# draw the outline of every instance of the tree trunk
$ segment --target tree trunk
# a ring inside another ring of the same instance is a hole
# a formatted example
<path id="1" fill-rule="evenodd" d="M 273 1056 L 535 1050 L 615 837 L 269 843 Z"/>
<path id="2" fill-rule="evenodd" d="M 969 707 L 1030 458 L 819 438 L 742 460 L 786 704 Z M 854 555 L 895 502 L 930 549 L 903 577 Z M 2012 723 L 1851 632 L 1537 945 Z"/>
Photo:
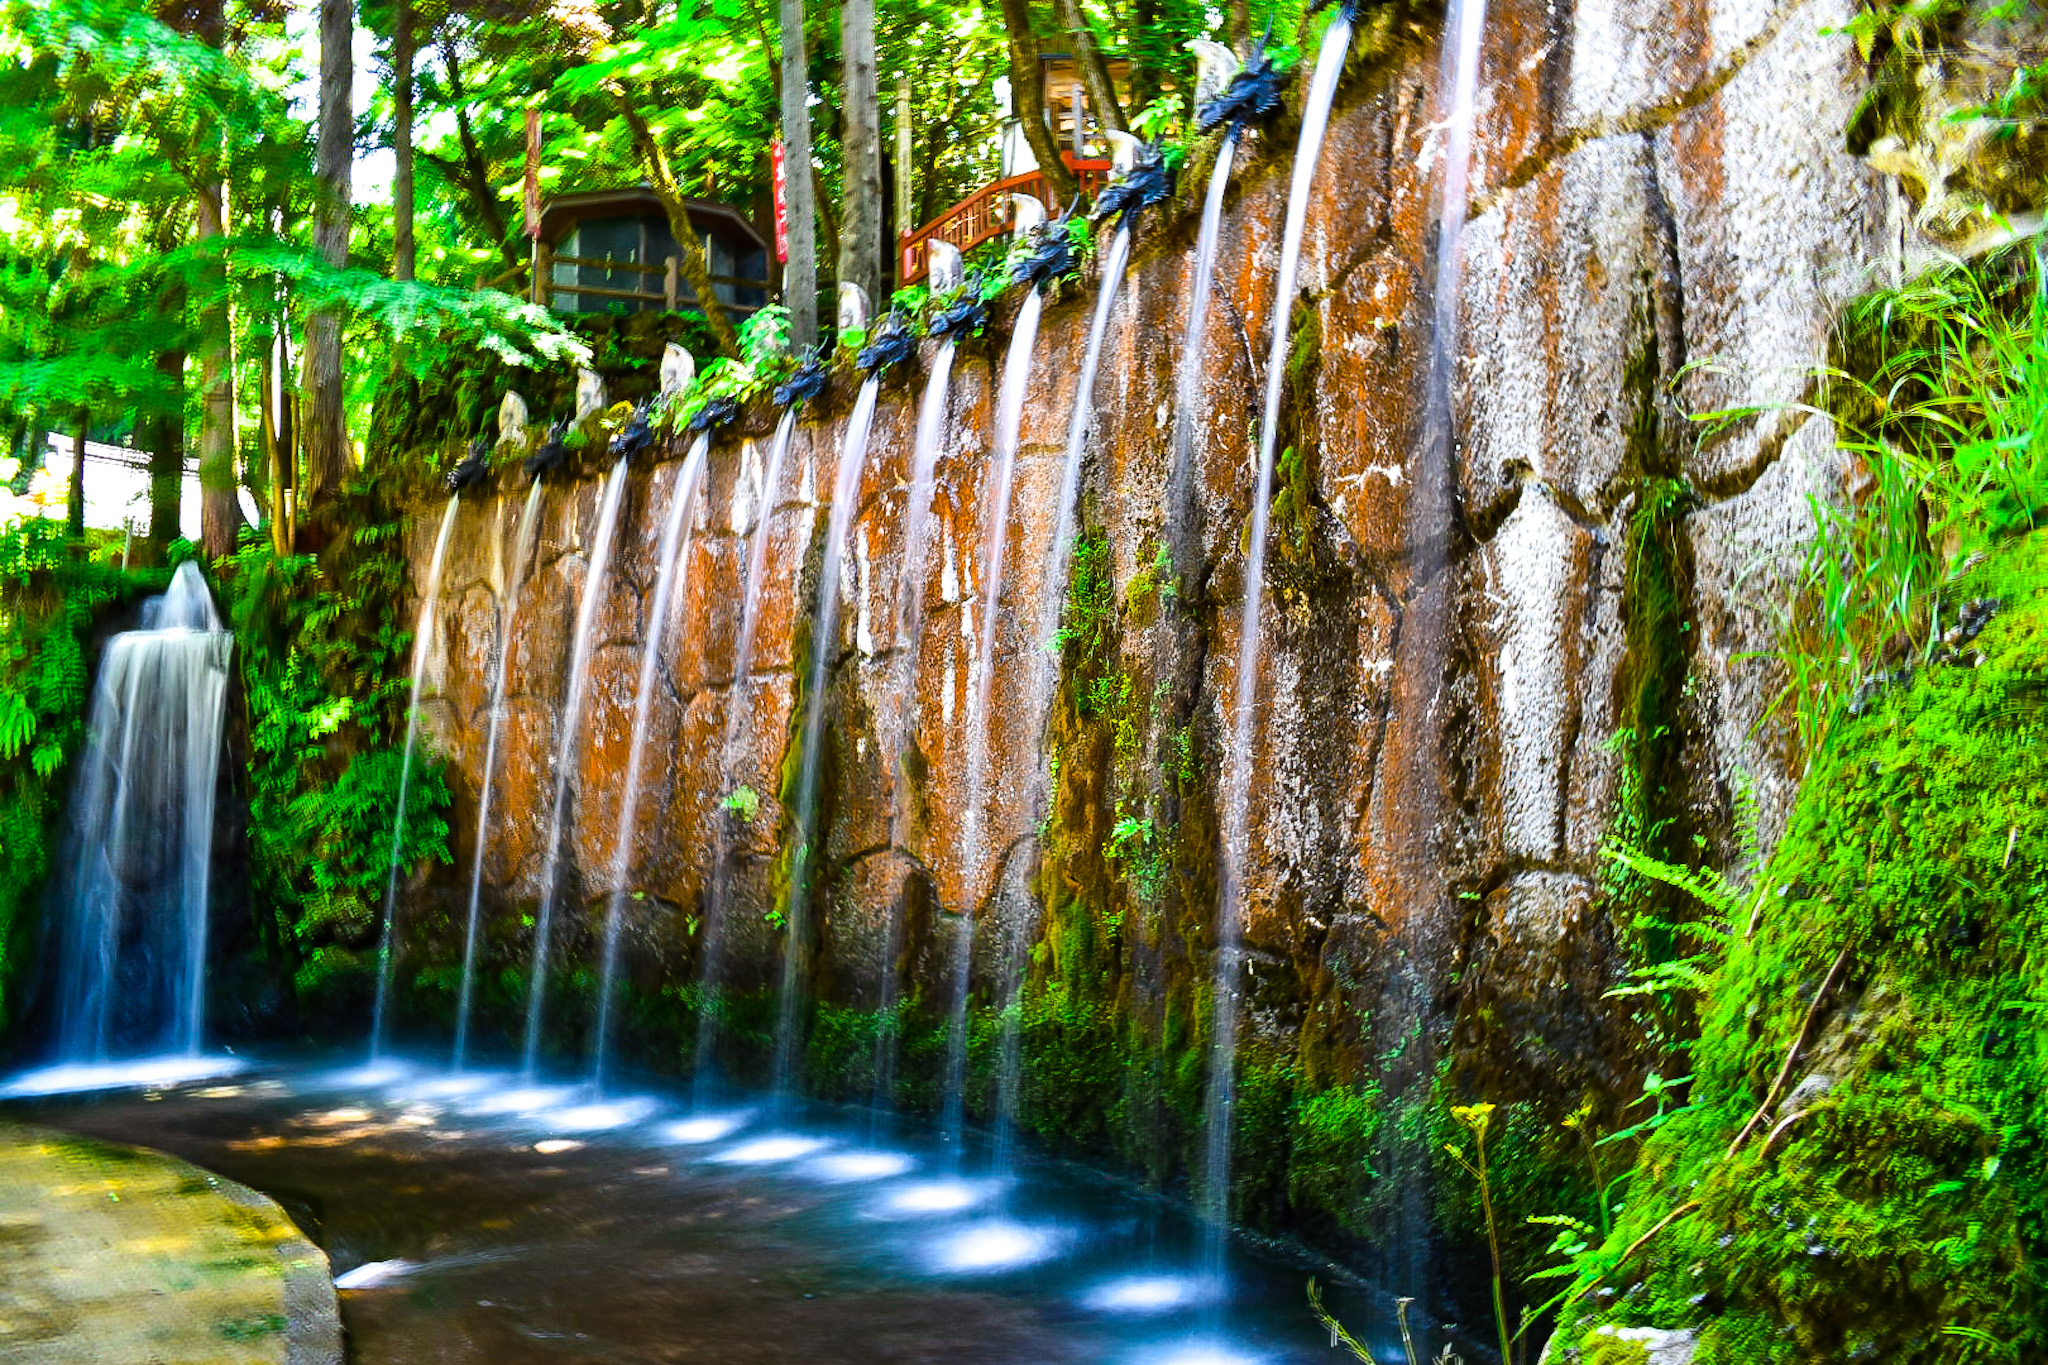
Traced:
<path id="1" fill-rule="evenodd" d="M 182 350 L 161 352 L 156 366 L 171 394 L 168 407 L 153 420 L 149 468 L 150 523 L 148 533 L 149 554 L 144 563 L 163 564 L 170 543 L 181 535 L 181 516 L 184 456 L 184 373 L 187 356 Z"/>
<path id="2" fill-rule="evenodd" d="M 70 537 L 74 540 L 82 539 L 85 532 L 85 514 L 84 481 L 86 458 L 87 425 L 85 417 L 80 416 L 76 430 L 73 468 L 67 491 L 67 524 Z"/>
<path id="3" fill-rule="evenodd" d="M 1147 37 L 1156 31 L 1160 18 L 1159 0 L 1132 0 L 1131 22 L 1127 37 L 1127 51 L 1131 54 L 1130 81 L 1133 107 L 1143 110 L 1161 93 L 1159 75 L 1146 50 Z"/>
<path id="4" fill-rule="evenodd" d="M 671 165 L 652 128 L 622 90 L 615 93 L 619 109 L 628 126 L 641 164 L 650 184 L 663 205 L 672 235 L 679 246 L 679 273 L 688 282 L 721 350 L 728 356 L 738 357 L 737 335 L 725 308 L 715 294 L 708 262 L 700 237 L 688 218 L 682 195 Z"/>
<path id="5" fill-rule="evenodd" d="M 398 281 L 412 281 L 416 274 L 416 250 L 414 234 L 414 166 L 413 143 L 414 101 L 415 18 L 410 0 L 396 0 L 393 51 L 394 84 L 393 93 L 394 118 L 393 135 L 395 174 L 393 197 L 393 277 Z"/>
<path id="6" fill-rule="evenodd" d="M 837 253 L 837 279 L 858 285 L 878 310 L 887 296 L 881 266 L 882 205 L 879 92 L 876 62 L 874 0 L 842 0 L 841 19 L 845 130 L 843 148 L 844 174 L 844 207 Z"/>
<path id="7" fill-rule="evenodd" d="M 315 230 L 315 247 L 330 266 L 341 267 L 348 263 L 353 125 L 351 99 L 353 14 L 351 0 L 320 0 L 321 48 L 319 126 L 315 169 L 320 199 Z M 308 484 L 307 513 L 317 517 L 327 498 L 339 490 L 350 472 L 341 360 L 341 318 L 337 312 L 323 311 L 307 319 L 304 385 L 307 395 L 306 439 Z"/>
<path id="8" fill-rule="evenodd" d="M 1230 11 L 1230 31 L 1234 48 L 1241 55 L 1248 56 L 1251 45 L 1250 23 L 1248 0 L 1232 0 Z"/>
<path id="9" fill-rule="evenodd" d="M 1115 131 L 1129 133 L 1129 124 L 1097 42 L 1091 22 L 1081 8 L 1078 0 L 1057 0 L 1063 26 L 1072 34 L 1083 80 L 1096 113 L 1106 127 Z M 1240 7 L 1246 0 L 1234 0 Z"/>
<path id="10" fill-rule="evenodd" d="M 1062 150 L 1048 122 L 1039 49 L 1033 26 L 1029 0 L 1001 0 L 1001 10 L 1008 37 L 1008 55 L 1014 112 L 1043 174 L 1060 200 L 1070 200 L 1077 192 L 1078 182 L 1061 157 Z"/>
<path id="11" fill-rule="evenodd" d="M 817 252 L 810 120 L 808 96 L 804 0 L 779 0 L 778 9 L 781 49 L 779 90 L 781 135 L 784 146 L 784 171 L 788 256 L 784 269 L 784 300 L 790 312 L 792 346 L 800 350 L 815 344 L 818 336 L 817 297 Z"/>
<path id="12" fill-rule="evenodd" d="M 458 139 L 462 154 L 460 162 L 437 161 L 464 188 L 482 229 L 509 266 L 523 266 L 526 261 L 526 249 L 514 240 L 475 135 L 468 109 L 468 96 L 463 83 L 459 51 L 452 38 L 444 38 L 440 47 L 448 94 L 456 112 Z"/>
<path id="13" fill-rule="evenodd" d="M 216 303 L 209 304 L 201 329 L 200 354 L 202 405 L 198 444 L 198 471 L 201 493 L 201 543 L 208 556 L 221 557 L 232 553 L 245 521 L 237 499 L 233 423 L 233 394 L 229 350 L 229 317 L 225 289 Z M 196 240 L 202 243 L 224 236 L 224 191 L 217 187 L 211 192 L 199 193 Z"/>

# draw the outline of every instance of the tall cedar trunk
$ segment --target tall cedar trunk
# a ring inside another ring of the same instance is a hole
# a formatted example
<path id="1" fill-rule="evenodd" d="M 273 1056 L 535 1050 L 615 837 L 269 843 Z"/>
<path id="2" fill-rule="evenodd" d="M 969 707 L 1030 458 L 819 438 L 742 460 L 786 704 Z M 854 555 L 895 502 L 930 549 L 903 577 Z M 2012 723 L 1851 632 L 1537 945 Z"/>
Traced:
<path id="1" fill-rule="evenodd" d="M 78 420 L 75 437 L 73 465 L 67 492 L 67 525 L 70 536 L 74 539 L 82 538 L 85 531 L 85 503 L 84 490 L 86 455 L 87 421 L 82 415 Z"/>
<path id="2" fill-rule="evenodd" d="M 1063 26 L 1071 33 L 1084 82 L 1098 118 L 1111 130 L 1128 133 L 1129 124 L 1100 51 L 1091 22 L 1081 8 L 1078 0 L 1057 0 Z"/>
<path id="3" fill-rule="evenodd" d="M 1230 31 L 1234 48 L 1241 54 L 1248 54 L 1251 46 L 1250 25 L 1248 0 L 1232 0 L 1230 11 Z"/>
<path id="4" fill-rule="evenodd" d="M 153 419 L 149 459 L 149 556 L 142 562 L 162 564 L 169 544 L 180 536 L 184 456 L 184 373 L 187 357 L 184 351 L 165 351 L 158 356 L 157 367 L 170 396 L 166 408 Z"/>
<path id="5" fill-rule="evenodd" d="M 1127 50 L 1131 53 L 1130 82 L 1133 107 L 1144 110 L 1161 94 L 1159 75 L 1146 51 L 1146 44 L 1159 25 L 1160 16 L 1158 0 L 1132 0 L 1131 23 L 1127 38 Z"/>
<path id="6" fill-rule="evenodd" d="M 781 59 L 779 85 L 780 125 L 784 151 L 784 176 L 788 258 L 784 267 L 784 300 L 790 311 L 791 341 L 798 350 L 815 344 L 818 336 L 817 297 L 817 251 L 811 133 L 808 95 L 804 0 L 778 0 Z"/>
<path id="7" fill-rule="evenodd" d="M 231 554 L 245 521 L 237 499 L 233 423 L 233 395 L 229 355 L 229 320 L 226 290 L 220 290 L 217 302 L 209 302 L 201 327 L 200 358 L 202 403 L 198 447 L 198 474 L 201 491 L 201 544 L 210 556 Z M 223 191 L 217 186 L 210 193 L 203 190 L 197 197 L 197 242 L 204 243 L 224 235 Z"/>
<path id="8" fill-rule="evenodd" d="M 728 356 L 738 357 L 737 336 L 727 312 L 717 297 L 703 242 L 690 220 L 670 163 L 649 123 L 622 92 L 618 94 L 618 105 L 630 130 L 640 162 L 650 184 L 663 205 L 672 235 L 678 244 L 679 273 L 689 285 L 721 350 Z"/>
<path id="9" fill-rule="evenodd" d="M 416 249 L 414 235 L 414 157 L 413 152 L 415 33 L 413 8 L 409 0 L 396 0 L 393 51 L 393 150 L 396 170 L 393 193 L 393 278 L 399 281 L 412 281 L 416 274 Z"/>
<path id="10" fill-rule="evenodd" d="M 845 127 L 843 151 L 844 169 L 844 207 L 837 252 L 838 280 L 858 285 L 878 309 L 886 295 L 881 267 L 882 202 L 879 93 L 876 61 L 874 0 L 842 0 L 841 22 Z"/>
<path id="11" fill-rule="evenodd" d="M 1009 69 L 1015 113 L 1042 172 L 1061 201 L 1071 200 L 1077 191 L 1077 180 L 1061 158 L 1062 149 L 1048 122 L 1039 49 L 1033 26 L 1029 0 L 1001 0 L 1001 9 L 1008 36 Z"/>
<path id="12" fill-rule="evenodd" d="M 315 169 L 319 200 L 314 242 L 323 259 L 336 268 L 346 266 L 349 242 L 353 122 L 351 100 L 353 14 L 351 0 L 320 0 L 321 71 L 319 128 Z M 305 360 L 307 485 L 303 514 L 317 520 L 328 499 L 342 487 L 350 470 L 341 361 L 341 318 L 336 311 L 322 311 L 307 319 Z"/>

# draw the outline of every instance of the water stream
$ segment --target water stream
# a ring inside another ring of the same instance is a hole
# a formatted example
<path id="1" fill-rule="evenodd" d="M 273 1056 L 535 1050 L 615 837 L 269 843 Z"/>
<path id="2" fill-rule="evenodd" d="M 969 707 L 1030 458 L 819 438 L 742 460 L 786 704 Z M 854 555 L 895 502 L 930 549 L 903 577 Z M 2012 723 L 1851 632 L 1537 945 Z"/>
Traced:
<path id="1" fill-rule="evenodd" d="M 553 796 L 546 838 L 540 896 L 529 973 L 529 993 L 522 1055 L 524 1072 L 531 1075 L 537 1068 L 551 944 L 553 911 L 559 891 L 561 853 L 570 787 L 577 766 L 578 746 L 597 613 L 608 582 L 609 560 L 627 477 L 627 460 L 622 456 L 609 473 L 601 491 L 597 525 L 593 535 L 576 624 L 566 691 L 560 717 Z"/>
<path id="2" fill-rule="evenodd" d="M 1211 1258 L 1220 1259 L 1228 1221 L 1236 1052 L 1243 966 L 1241 889 L 1249 835 L 1249 795 L 1262 643 L 1263 586 L 1274 462 L 1292 309 L 1308 205 L 1331 107 L 1353 31 L 1349 11 L 1341 7 L 1325 33 L 1308 90 L 1288 202 L 1272 311 L 1272 330 L 1246 558 L 1232 716 L 1221 790 L 1221 850 L 1210 1050 L 1204 1121 L 1205 1163 L 1201 1207 L 1212 1231 Z"/>
<path id="3" fill-rule="evenodd" d="M 643 630 L 641 664 L 637 682 L 623 788 L 610 868 L 610 890 L 605 921 L 596 1031 L 592 1052 L 591 1077 L 593 1089 L 601 1093 L 605 1085 L 621 926 L 628 898 L 633 849 L 644 773 L 644 758 L 671 602 L 677 587 L 687 587 L 690 519 L 701 486 L 710 440 L 708 433 L 698 436 L 676 477 L 657 552 L 657 582 Z"/>
<path id="4" fill-rule="evenodd" d="M 736 630 L 719 763 L 717 795 L 722 802 L 731 796 L 747 743 L 752 712 L 749 682 L 774 513 L 784 466 L 795 428 L 797 407 L 785 407 L 777 426 L 759 494 L 749 549 L 742 603 Z M 720 1032 L 728 889 L 728 865 L 735 812 L 719 810 L 702 939 L 699 981 L 701 999 L 694 1050 L 693 1078 L 699 1103 L 709 1102 L 716 1088 L 716 1055 Z"/>
<path id="5" fill-rule="evenodd" d="M 948 405 L 956 342 L 948 337 L 935 354 L 920 403 L 906 501 L 903 547 L 896 597 L 894 641 L 897 652 L 891 683 L 893 700 L 885 751 L 894 755 L 891 842 L 906 847 L 908 820 L 914 798 L 906 755 L 917 733 L 917 683 L 922 647 L 936 469 L 947 428 Z M 904 943 L 903 902 L 901 895 L 892 899 L 885 932 L 878 996 L 881 1024 L 875 1044 L 875 1103 L 884 1110 L 892 1104 L 900 1040 L 896 1011 L 899 1001 L 897 965 Z"/>
<path id="6" fill-rule="evenodd" d="M 1169 498 L 1169 538 L 1178 571 L 1189 572 L 1198 561 L 1199 546 L 1192 522 L 1196 435 L 1202 421 L 1201 387 L 1204 376 L 1204 347 L 1223 208 L 1240 133 L 1233 123 L 1222 141 L 1208 182 L 1190 282 L 1188 305 L 1176 382 Z M 1188 601 L 1193 593 L 1183 592 Z"/>
<path id="7" fill-rule="evenodd" d="M 206 958 L 215 805 L 232 637 L 223 627 L 198 566 L 189 561 L 177 569 L 165 593 L 143 604 L 141 628 L 112 636 L 104 649 L 87 717 L 88 739 L 72 800 L 61 868 L 70 869 L 68 893 L 61 902 L 57 1062 L 75 1065 L 155 1052 L 197 1055 L 204 1030 Z"/>
<path id="8" fill-rule="evenodd" d="M 1044 299 L 1035 288 L 1028 293 L 1016 319 L 999 392 L 989 489 L 983 505 L 985 535 L 981 566 L 981 621 L 967 716 L 967 801 L 964 817 L 965 854 L 962 864 L 968 886 L 977 883 L 988 849 L 987 818 L 988 782 L 988 701 L 992 679 L 1010 509 L 1023 407 Z M 944 1140 L 957 1150 L 963 1134 L 973 941 L 976 933 L 976 906 L 958 906 L 952 972 L 946 1084 L 942 1106 L 941 1129 Z"/>
<path id="9" fill-rule="evenodd" d="M 1301 1298 L 1304 1279 L 1320 1274 L 1334 1310 L 1387 1361 L 1401 1358 L 1388 1303 L 1299 1253 L 1242 1251 L 1230 1260 L 1228 1332 L 1190 1322 L 1225 1291 L 1196 1270 L 1198 1233 L 1175 1207 L 1067 1162 L 1026 1160 L 1010 1182 L 946 1177 L 946 1155 L 916 1137 L 881 1148 L 866 1141 L 858 1114 L 809 1104 L 781 1114 L 757 1097 L 708 1113 L 653 1090 L 593 1103 L 578 1085 L 530 1086 L 512 1075 L 421 1070 L 392 1057 L 381 1081 L 322 1070 L 320 1060 L 260 1067 L 230 1081 L 32 1100 L 0 1098 L 0 1115 L 169 1152 L 276 1197 L 329 1257 L 351 1360 L 359 1365 L 537 1365 L 686 1359 L 723 1365 L 876 1365 L 1316 1365 L 1332 1356 Z"/>
<path id="10" fill-rule="evenodd" d="M 1029 693 L 1022 714 L 1047 718 L 1060 667 L 1054 644 L 1065 599 L 1069 567 L 1079 514 L 1079 489 L 1089 433 L 1096 413 L 1095 390 L 1105 338 L 1133 246 L 1129 223 L 1118 227 L 1107 250 L 1071 414 L 1052 536 L 1043 573 Z M 1021 993 L 1025 961 L 1034 927 L 1024 915 L 1016 916 L 1009 927 L 1000 960 L 1001 990 L 999 1011 L 997 1121 L 993 1167 L 999 1176 L 1013 1165 L 1015 1133 L 1021 1095 Z M 1047 768 L 1043 759 L 1033 768 L 1026 810 L 1036 818 L 1047 800 Z"/>
<path id="11" fill-rule="evenodd" d="M 878 374 L 864 381 L 845 428 L 817 588 L 795 808 L 792 814 L 787 884 L 782 907 L 785 947 L 779 988 L 773 1064 L 773 1091 L 786 1098 L 793 1083 L 801 1030 L 801 993 L 807 978 L 809 875 L 818 854 L 817 814 L 828 686 L 837 645 L 838 614 L 841 594 L 840 569 L 848 533 L 856 509 L 880 383 Z"/>
<path id="12" fill-rule="evenodd" d="M 435 614 L 446 555 L 459 506 L 459 497 L 451 495 L 446 505 L 424 588 L 412 646 L 413 660 L 400 776 L 389 856 L 369 1054 L 373 1061 L 381 1055 L 385 1041 L 395 933 L 396 908 L 403 834 L 418 725 L 420 691 L 431 646 Z"/>
<path id="13" fill-rule="evenodd" d="M 516 533 L 512 563 L 509 568 L 493 666 L 493 679 L 484 758 L 479 780 L 478 812 L 452 1055 L 453 1064 L 458 1071 L 466 1064 L 480 926 L 480 904 L 498 748 L 505 718 L 514 631 L 525 577 L 532 555 L 544 487 L 537 477 L 532 482 Z"/>

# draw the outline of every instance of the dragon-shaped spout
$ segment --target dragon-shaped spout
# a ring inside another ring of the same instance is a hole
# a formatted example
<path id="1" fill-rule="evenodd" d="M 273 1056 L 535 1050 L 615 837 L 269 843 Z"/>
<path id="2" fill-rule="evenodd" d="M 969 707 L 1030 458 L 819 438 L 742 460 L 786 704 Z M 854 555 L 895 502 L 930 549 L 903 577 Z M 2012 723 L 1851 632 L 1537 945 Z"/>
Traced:
<path id="1" fill-rule="evenodd" d="M 1271 27 L 1254 46 L 1248 60 L 1240 64 L 1235 55 L 1221 45 L 1202 40 L 1191 43 L 1200 64 L 1197 92 L 1197 129 L 1204 133 L 1226 126 L 1239 131 L 1272 115 L 1280 106 L 1280 88 L 1283 77 L 1267 50 Z"/>
<path id="2" fill-rule="evenodd" d="M 864 375 L 872 376 L 887 368 L 901 363 L 909 358 L 915 348 L 916 338 L 908 323 L 897 310 L 892 310 L 871 341 L 856 356 L 856 369 Z"/>
<path id="3" fill-rule="evenodd" d="M 1124 134 L 1111 133 L 1118 146 L 1119 175 L 1097 197 L 1090 216 L 1095 223 L 1117 218 L 1121 227 L 1134 230 L 1137 217 L 1144 208 L 1163 202 L 1173 193 L 1173 175 L 1166 161 L 1162 144 L 1158 142 L 1145 143 Z"/>
<path id="4" fill-rule="evenodd" d="M 563 439 L 568 427 L 567 421 L 558 421 L 550 426 L 545 442 L 524 462 L 523 469 L 530 479 L 536 479 L 559 468 L 567 459 L 569 453 Z"/>

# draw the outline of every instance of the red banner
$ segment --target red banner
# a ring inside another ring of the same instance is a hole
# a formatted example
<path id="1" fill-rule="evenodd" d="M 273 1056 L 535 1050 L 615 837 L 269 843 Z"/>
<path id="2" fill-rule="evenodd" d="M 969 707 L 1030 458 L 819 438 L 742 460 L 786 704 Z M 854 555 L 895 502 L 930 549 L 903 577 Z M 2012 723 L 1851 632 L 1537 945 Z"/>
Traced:
<path id="1" fill-rule="evenodd" d="M 524 205 L 525 230 L 529 237 L 537 239 L 541 226 L 541 208 L 539 180 L 541 137 L 540 132 L 540 116 L 537 107 L 528 107 L 525 111 L 525 150 Z"/>
<path id="2" fill-rule="evenodd" d="M 786 196 L 785 165 L 784 146 L 778 138 L 771 143 L 772 180 L 773 184 L 776 260 L 780 263 L 786 264 L 788 260 L 788 216 Z"/>

